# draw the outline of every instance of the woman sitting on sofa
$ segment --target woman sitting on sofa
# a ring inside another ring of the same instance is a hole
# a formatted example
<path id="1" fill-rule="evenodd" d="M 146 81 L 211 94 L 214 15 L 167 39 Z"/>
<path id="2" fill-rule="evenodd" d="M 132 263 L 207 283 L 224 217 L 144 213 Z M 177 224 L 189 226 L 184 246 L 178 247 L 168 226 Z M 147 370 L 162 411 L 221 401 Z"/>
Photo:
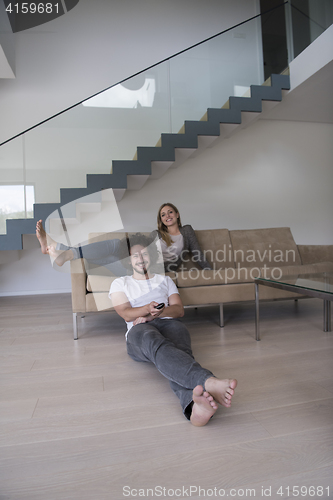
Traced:
<path id="1" fill-rule="evenodd" d="M 190 252 L 194 253 L 197 263 L 204 269 L 211 269 L 211 265 L 205 260 L 192 226 L 188 225 L 182 226 L 179 211 L 172 203 L 164 203 L 160 208 L 158 212 L 157 219 L 158 229 L 152 232 L 153 236 L 158 237 L 160 241 L 165 272 L 176 271 L 182 262 L 183 258 Z M 36 234 L 41 246 L 42 253 L 49 254 L 54 261 L 58 266 L 62 266 L 65 262 L 80 258 L 84 258 L 89 261 L 97 265 L 106 267 L 119 277 L 128 273 L 119 259 L 119 253 L 120 239 L 105 240 L 88 244 L 81 247 L 70 247 L 62 244 L 58 244 L 47 235 L 40 219 L 36 226 Z"/>
<path id="2" fill-rule="evenodd" d="M 158 229 L 151 234 L 157 235 L 160 239 L 165 269 L 167 271 L 176 271 L 182 262 L 187 253 L 190 252 L 195 255 L 196 260 L 202 269 L 211 269 L 211 266 L 205 259 L 196 237 L 195 233 L 191 225 L 182 226 L 180 215 L 178 209 L 171 203 L 164 203 L 159 209 L 157 217 L 157 221 Z"/>

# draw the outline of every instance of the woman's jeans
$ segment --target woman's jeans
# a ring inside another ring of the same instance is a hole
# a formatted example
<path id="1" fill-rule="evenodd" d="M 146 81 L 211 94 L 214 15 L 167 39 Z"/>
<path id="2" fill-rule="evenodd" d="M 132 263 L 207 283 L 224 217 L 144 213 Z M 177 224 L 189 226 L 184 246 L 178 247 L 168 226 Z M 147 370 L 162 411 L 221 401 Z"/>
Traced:
<path id="1" fill-rule="evenodd" d="M 57 244 L 57 250 L 72 250 L 75 259 L 84 258 L 90 263 L 96 266 L 101 266 L 106 268 L 117 276 L 125 276 L 128 274 L 128 270 L 123 265 L 119 259 L 120 239 L 113 239 L 111 240 L 105 240 L 84 245 L 77 247 L 71 247 L 61 244 Z"/>
<path id="2" fill-rule="evenodd" d="M 179 397 L 185 418 L 190 419 L 192 408 L 192 395 L 194 387 L 198 385 L 204 386 L 206 380 L 214 375 L 210 371 L 203 368 L 196 362 L 192 354 L 190 334 L 182 322 L 178 319 L 163 319 L 157 318 L 149 322 L 136 325 L 131 328 L 127 335 L 127 351 L 130 357 L 136 361 L 149 361 L 154 363 L 159 372 L 168 379 L 173 392 Z"/>

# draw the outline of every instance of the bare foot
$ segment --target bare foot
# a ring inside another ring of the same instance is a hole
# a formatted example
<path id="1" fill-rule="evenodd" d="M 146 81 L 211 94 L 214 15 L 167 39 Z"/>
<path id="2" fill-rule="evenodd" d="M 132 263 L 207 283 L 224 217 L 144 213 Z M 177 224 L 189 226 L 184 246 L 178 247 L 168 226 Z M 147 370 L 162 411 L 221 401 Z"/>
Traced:
<path id="1" fill-rule="evenodd" d="M 205 384 L 205 388 L 213 397 L 218 403 L 226 407 L 231 407 L 231 401 L 233 394 L 234 396 L 235 389 L 237 385 L 237 380 L 233 379 L 225 379 L 221 380 L 214 377 L 211 377 L 206 380 Z"/>
<path id="2" fill-rule="evenodd" d="M 48 243 L 47 239 L 47 235 L 44 229 L 42 224 L 42 220 L 39 220 L 36 225 L 36 235 L 40 243 L 42 253 L 45 254 L 47 254 L 47 247 L 49 243 Z"/>
<path id="3" fill-rule="evenodd" d="M 57 244 L 46 232 L 42 224 L 42 220 L 39 220 L 36 225 L 36 235 L 40 243 L 42 254 L 49 254 L 53 265 L 54 261 L 58 266 L 62 266 L 64 263 L 73 259 L 74 255 L 71 249 L 67 250 L 57 250 L 56 248 Z"/>
<path id="4" fill-rule="evenodd" d="M 193 402 L 194 402 L 190 419 L 191 423 L 195 426 L 203 426 L 207 424 L 216 411 L 218 407 L 216 402 L 212 396 L 208 392 L 204 391 L 202 386 L 198 384 L 193 390 Z"/>
<path id="5" fill-rule="evenodd" d="M 54 245 L 50 245 L 46 247 L 46 252 L 50 255 L 52 263 L 56 263 L 58 266 L 62 266 L 65 262 L 72 260 L 74 256 L 72 251 L 71 249 L 67 250 L 57 250 Z"/>

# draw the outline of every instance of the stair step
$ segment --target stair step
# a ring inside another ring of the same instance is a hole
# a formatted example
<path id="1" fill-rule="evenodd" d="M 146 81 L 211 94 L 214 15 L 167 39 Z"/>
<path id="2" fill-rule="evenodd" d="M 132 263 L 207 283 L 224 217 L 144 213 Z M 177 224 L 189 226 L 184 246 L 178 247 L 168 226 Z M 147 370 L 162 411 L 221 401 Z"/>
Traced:
<path id="1" fill-rule="evenodd" d="M 44 204 L 38 203 L 34 205 L 34 218 L 36 222 L 41 219 L 41 220 L 45 221 L 48 216 L 54 211 L 61 207 L 61 203 L 56 203 Z"/>
<path id="2" fill-rule="evenodd" d="M 73 246 L 87 242 L 89 233 L 94 232 L 107 232 L 119 230 L 123 228 L 123 226 L 113 190 L 109 189 L 105 193 L 101 192 L 86 196 L 62 206 L 61 210 L 57 210 L 50 214 L 48 218 L 45 222 L 49 229 L 48 234 L 56 241 L 63 244 Z M 79 220 L 71 217 L 66 217 L 66 214 L 72 214 L 74 211 L 78 212 Z M 96 203 L 96 194 L 101 199 L 101 203 Z M 81 207 L 85 209 L 81 213 Z M 88 208 L 92 208 L 91 212 Z"/>

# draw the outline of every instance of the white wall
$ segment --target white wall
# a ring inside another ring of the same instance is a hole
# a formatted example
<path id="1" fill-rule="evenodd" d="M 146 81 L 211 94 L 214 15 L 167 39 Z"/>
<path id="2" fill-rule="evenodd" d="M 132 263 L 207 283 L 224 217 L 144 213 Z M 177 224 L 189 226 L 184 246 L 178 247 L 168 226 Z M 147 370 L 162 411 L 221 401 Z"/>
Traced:
<path id="1" fill-rule="evenodd" d="M 135 73 L 200 41 L 259 13 L 259 0 L 181 0 L 125 0 L 80 0 L 77 6 L 65 15 L 46 24 L 15 34 L 15 80 L 0 80 L 0 143 L 46 118 Z"/>
<path id="2" fill-rule="evenodd" d="M 31 234 L 23 236 L 24 250 L 15 252 L 17 259 L 12 262 L 4 264 L 0 264 L 0 296 L 22 295 L 71 292 L 71 282 L 69 273 L 60 272 L 52 268 L 49 256 L 41 254 L 39 244 L 37 238 Z"/>
<path id="3" fill-rule="evenodd" d="M 138 215 L 154 227 L 156 223 L 156 210 L 165 201 L 173 202 L 180 211 L 183 223 L 190 223 L 195 229 L 212 228 L 241 229 L 290 226 L 297 244 L 333 244 L 333 198 L 331 193 L 333 184 L 333 170 L 332 166 L 333 150 L 333 124 L 269 120 L 259 120 L 248 128 L 235 133 L 235 135 L 206 150 L 202 155 L 189 160 L 177 169 L 171 169 L 158 181 L 148 181 L 141 191 L 128 194 L 118 204 L 124 225 L 129 225 Z"/>

